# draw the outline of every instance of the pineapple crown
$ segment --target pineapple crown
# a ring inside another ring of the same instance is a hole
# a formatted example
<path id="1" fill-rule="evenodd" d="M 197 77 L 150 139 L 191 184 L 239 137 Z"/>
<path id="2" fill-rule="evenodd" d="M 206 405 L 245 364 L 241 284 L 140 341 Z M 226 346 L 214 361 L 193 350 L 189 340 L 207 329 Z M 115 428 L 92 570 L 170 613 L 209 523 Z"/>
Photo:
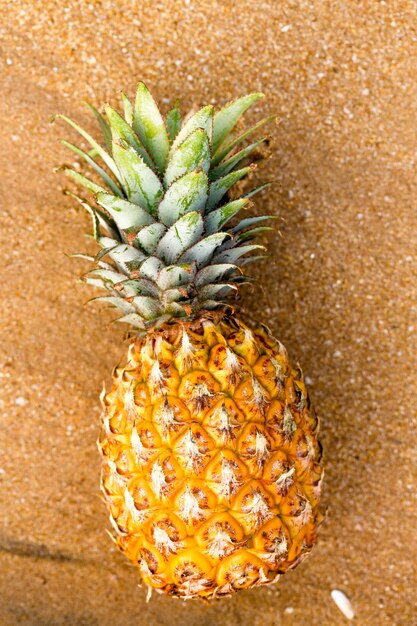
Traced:
<path id="1" fill-rule="evenodd" d="M 73 255 L 93 261 L 95 265 L 83 278 L 86 283 L 104 288 L 108 293 L 92 299 L 106 302 L 123 312 L 117 321 L 125 322 L 142 332 L 175 318 L 193 319 L 202 311 L 229 307 L 227 298 L 249 279 L 241 269 L 248 263 L 258 260 L 264 256 L 248 254 L 265 247 L 251 242 L 257 234 L 270 228 L 260 224 L 273 216 L 265 215 L 236 220 L 238 213 L 249 206 L 251 196 L 268 185 L 262 185 L 236 199 L 228 200 L 228 192 L 235 183 L 248 175 L 254 164 L 241 167 L 255 148 L 265 141 L 265 136 L 242 148 L 238 145 L 272 117 L 264 118 L 247 131 L 232 133 L 244 112 L 264 95 L 260 93 L 253 93 L 233 101 L 217 112 L 209 105 L 189 114 L 182 123 L 177 103 L 168 113 L 164 120 L 153 98 L 144 83 L 139 82 L 134 104 L 122 93 L 124 117 L 107 104 L 104 116 L 90 104 L 102 132 L 105 148 L 74 122 L 63 115 L 58 116 L 78 131 L 91 147 L 89 153 L 63 139 L 64 145 L 83 158 L 101 179 L 101 185 L 70 168 L 64 168 L 67 174 L 94 195 L 94 205 L 71 193 L 92 217 L 94 238 L 101 248 L 95 257 L 82 254 Z"/>

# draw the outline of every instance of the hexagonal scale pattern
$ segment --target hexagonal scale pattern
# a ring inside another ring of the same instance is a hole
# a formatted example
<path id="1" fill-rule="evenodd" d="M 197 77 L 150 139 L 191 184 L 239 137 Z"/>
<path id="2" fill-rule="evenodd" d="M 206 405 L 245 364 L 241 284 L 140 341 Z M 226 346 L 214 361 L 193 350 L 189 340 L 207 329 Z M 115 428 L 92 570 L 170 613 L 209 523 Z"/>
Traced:
<path id="1" fill-rule="evenodd" d="M 103 398 L 103 414 L 99 445 L 103 458 L 102 485 L 118 547 L 139 567 L 144 583 L 160 592 L 185 598 L 222 596 L 244 588 L 271 583 L 301 560 L 315 544 L 321 515 L 318 508 L 322 470 L 317 418 L 310 404 L 301 372 L 290 367 L 285 348 L 263 328 L 253 331 L 234 317 L 223 314 L 208 314 L 195 321 L 166 325 L 129 345 L 126 365 L 115 369 L 113 387 Z"/>

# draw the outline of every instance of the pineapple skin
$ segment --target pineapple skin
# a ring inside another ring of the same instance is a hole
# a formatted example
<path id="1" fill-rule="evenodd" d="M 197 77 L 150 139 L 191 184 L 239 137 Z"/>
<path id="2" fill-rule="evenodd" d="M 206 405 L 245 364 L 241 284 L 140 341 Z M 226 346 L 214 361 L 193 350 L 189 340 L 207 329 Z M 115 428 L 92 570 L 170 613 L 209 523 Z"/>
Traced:
<path id="1" fill-rule="evenodd" d="M 167 323 L 134 340 L 129 347 L 126 364 L 114 369 L 112 389 L 102 395 L 103 413 L 98 445 L 102 455 L 101 488 L 106 500 L 118 547 L 139 568 L 144 583 L 159 592 L 185 599 L 200 597 L 209 599 L 231 594 L 236 591 L 275 582 L 284 573 L 298 564 L 314 546 L 322 516 L 318 506 L 323 472 L 318 420 L 309 400 L 301 370 L 291 367 L 284 347 L 263 326 L 252 331 L 232 314 L 203 311 L 197 320 Z"/>

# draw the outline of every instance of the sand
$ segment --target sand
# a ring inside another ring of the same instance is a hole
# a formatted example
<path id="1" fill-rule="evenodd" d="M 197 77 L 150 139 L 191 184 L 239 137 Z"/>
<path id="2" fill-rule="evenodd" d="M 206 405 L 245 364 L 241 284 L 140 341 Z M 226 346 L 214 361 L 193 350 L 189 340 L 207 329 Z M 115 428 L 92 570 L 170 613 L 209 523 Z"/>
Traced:
<path id="1" fill-rule="evenodd" d="M 416 2 L 241 1 L 101 1 L 2 1 L 0 24 L 2 149 L 1 153 L 2 325 L 0 344 L 1 382 L 1 446 L 0 625 L 200 626 L 277 625 L 335 626 L 348 623 L 330 597 L 331 589 L 340 589 L 352 600 L 356 625 L 411 626 L 417 623 L 413 594 L 416 555 L 415 526 L 416 363 L 417 157 L 417 6 Z M 115 550 L 105 531 L 109 526 L 98 488 L 99 459 L 95 447 L 99 416 L 98 393 L 124 351 L 123 328 L 108 324 L 113 314 L 85 302 L 91 294 L 75 278 L 88 268 L 83 261 L 68 259 L 68 252 L 93 249 L 88 220 L 61 191 L 69 183 L 52 168 L 75 160 L 57 140 L 76 136 L 60 122 L 50 126 L 49 119 L 55 112 L 67 113 L 95 133 L 95 125 L 81 101 L 117 103 L 121 88 L 132 94 L 137 80 L 144 79 L 166 108 L 179 96 L 186 108 L 195 103 L 221 103 L 251 90 L 263 90 L 268 97 L 247 119 L 276 112 L 281 123 L 271 126 L 270 158 L 259 165 L 255 179 L 275 181 L 271 190 L 258 196 L 255 210 L 279 215 L 281 236 L 269 237 L 270 261 L 252 272 L 264 283 L 262 291 L 243 293 L 243 305 L 259 320 L 267 322 L 308 376 L 313 399 L 321 418 L 327 468 L 323 499 L 328 512 L 317 548 L 306 562 L 271 588 L 246 592 L 215 604 L 185 603 L 155 595 L 147 605 L 135 571 Z"/>

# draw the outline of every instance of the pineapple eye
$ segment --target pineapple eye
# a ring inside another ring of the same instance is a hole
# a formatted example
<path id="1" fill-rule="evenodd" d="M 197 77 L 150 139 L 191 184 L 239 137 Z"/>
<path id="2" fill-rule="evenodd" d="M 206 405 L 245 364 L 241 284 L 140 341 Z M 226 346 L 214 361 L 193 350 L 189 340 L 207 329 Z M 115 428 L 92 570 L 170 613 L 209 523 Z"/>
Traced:
<path id="1" fill-rule="evenodd" d="M 246 550 L 238 550 L 230 556 L 225 558 L 218 567 L 217 576 L 217 581 L 219 585 L 229 584 L 235 589 L 240 589 L 250 587 L 266 575 L 262 571 L 266 569 L 262 561 Z"/>
<path id="2" fill-rule="evenodd" d="M 141 568 L 144 573 L 156 574 L 160 566 L 160 560 L 154 551 L 149 548 L 142 547 L 140 551 L 140 559 L 139 563 Z"/>
<path id="3" fill-rule="evenodd" d="M 212 569 L 210 561 L 196 550 L 184 550 L 182 554 L 172 557 L 170 564 L 174 580 L 180 585 L 189 581 L 200 581 L 208 576 Z"/>

